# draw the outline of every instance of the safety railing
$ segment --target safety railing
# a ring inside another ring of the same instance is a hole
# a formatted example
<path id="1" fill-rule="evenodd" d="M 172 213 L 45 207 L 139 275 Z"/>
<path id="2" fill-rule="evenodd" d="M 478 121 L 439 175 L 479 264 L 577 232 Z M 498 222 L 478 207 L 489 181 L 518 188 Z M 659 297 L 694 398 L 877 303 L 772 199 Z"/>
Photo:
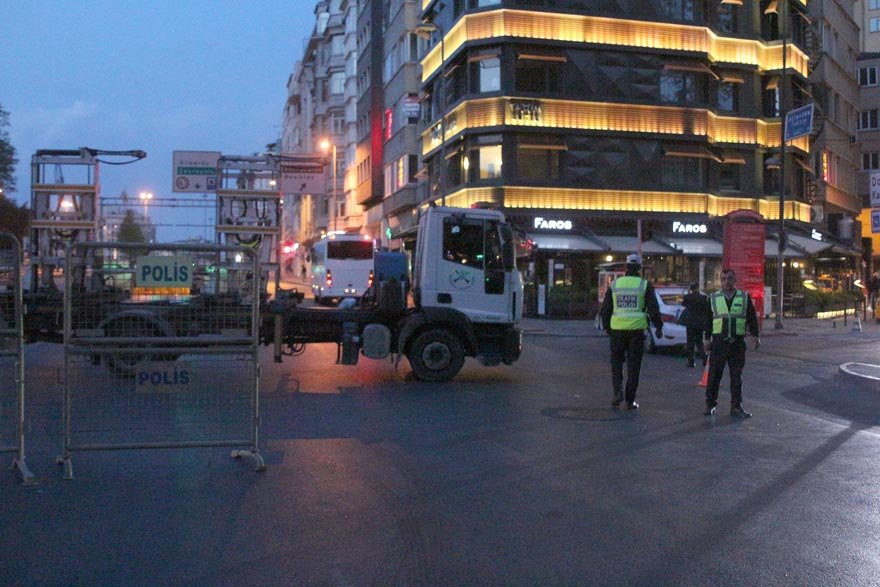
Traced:
<path id="1" fill-rule="evenodd" d="M 76 243 L 67 248 L 64 305 L 64 355 L 63 450 L 57 462 L 65 467 L 65 478 L 73 478 L 71 454 L 77 451 L 235 446 L 230 456 L 248 458 L 259 472 L 266 468 L 259 450 L 259 386 L 258 339 L 260 291 L 258 260 L 252 248 L 218 245 L 158 245 L 138 243 Z"/>
<path id="2" fill-rule="evenodd" d="M 25 397 L 23 321 L 22 258 L 20 243 L 14 235 L 6 232 L 0 232 L 0 452 L 14 452 L 13 468 L 17 470 L 24 483 L 32 483 L 36 480 L 27 466 L 25 458 Z"/>

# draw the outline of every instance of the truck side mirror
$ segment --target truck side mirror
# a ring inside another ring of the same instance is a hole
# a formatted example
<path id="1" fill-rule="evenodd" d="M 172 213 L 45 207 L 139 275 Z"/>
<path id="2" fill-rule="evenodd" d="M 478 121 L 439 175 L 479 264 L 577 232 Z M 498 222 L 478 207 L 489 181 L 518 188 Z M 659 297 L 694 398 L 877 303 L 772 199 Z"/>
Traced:
<path id="1" fill-rule="evenodd" d="M 505 270 L 511 270 L 515 269 L 515 248 L 512 228 L 507 224 L 500 225 L 500 232 L 502 244 L 502 262 Z"/>

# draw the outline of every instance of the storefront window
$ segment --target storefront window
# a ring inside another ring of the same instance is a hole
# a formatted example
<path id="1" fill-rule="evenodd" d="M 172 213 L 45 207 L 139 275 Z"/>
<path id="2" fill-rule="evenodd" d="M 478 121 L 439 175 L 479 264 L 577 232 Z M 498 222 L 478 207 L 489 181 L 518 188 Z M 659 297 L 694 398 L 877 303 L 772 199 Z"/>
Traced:
<path id="1" fill-rule="evenodd" d="M 466 167 L 468 172 L 468 181 L 475 181 L 483 179 L 495 179 L 501 177 L 502 159 L 502 153 L 501 144 L 481 146 L 473 149 L 468 152 Z M 464 161 L 461 167 L 465 167 Z"/>

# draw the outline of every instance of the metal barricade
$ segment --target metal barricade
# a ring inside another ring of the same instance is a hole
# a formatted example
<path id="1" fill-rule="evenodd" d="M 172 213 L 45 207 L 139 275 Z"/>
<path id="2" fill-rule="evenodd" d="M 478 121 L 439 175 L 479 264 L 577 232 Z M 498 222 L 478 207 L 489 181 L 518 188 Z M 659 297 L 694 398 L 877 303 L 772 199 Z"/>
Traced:
<path id="1" fill-rule="evenodd" d="M 14 235 L 6 232 L 0 232 L 0 452 L 14 452 L 13 468 L 17 469 L 24 483 L 35 483 L 35 478 L 26 465 L 25 456 L 25 390 L 24 367 L 23 304 L 22 271 L 22 256 L 20 243 Z"/>
<path id="2" fill-rule="evenodd" d="M 63 453 L 57 461 L 65 467 L 65 478 L 73 478 L 72 451 L 230 446 L 246 448 L 231 451 L 232 458 L 248 457 L 258 472 L 266 468 L 259 451 L 258 346 L 260 289 L 257 256 L 252 249 L 239 246 L 125 243 L 76 243 L 67 248 L 64 305 L 64 350 Z"/>

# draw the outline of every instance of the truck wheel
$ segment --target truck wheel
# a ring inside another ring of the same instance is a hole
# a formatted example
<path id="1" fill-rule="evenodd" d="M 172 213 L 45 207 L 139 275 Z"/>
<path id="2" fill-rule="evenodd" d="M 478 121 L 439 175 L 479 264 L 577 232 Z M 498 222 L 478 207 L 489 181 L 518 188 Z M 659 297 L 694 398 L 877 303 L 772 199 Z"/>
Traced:
<path id="1" fill-rule="evenodd" d="M 414 374 L 418 380 L 428 382 L 441 382 L 450 380 L 459 372 L 463 365 L 465 357 L 462 345 L 458 338 L 447 330 L 435 329 L 421 333 L 413 342 L 407 356 Z"/>
<path id="2" fill-rule="evenodd" d="M 105 362 L 108 369 L 115 375 L 122 378 L 133 378 L 140 363 L 147 361 L 176 361 L 179 355 L 171 353 L 167 354 L 155 354 L 139 352 L 125 352 L 123 353 L 105 355 Z M 162 336 L 158 328 L 144 320 L 136 319 L 125 319 L 112 322 L 105 327 L 108 336 L 146 336 L 151 337 Z"/>

